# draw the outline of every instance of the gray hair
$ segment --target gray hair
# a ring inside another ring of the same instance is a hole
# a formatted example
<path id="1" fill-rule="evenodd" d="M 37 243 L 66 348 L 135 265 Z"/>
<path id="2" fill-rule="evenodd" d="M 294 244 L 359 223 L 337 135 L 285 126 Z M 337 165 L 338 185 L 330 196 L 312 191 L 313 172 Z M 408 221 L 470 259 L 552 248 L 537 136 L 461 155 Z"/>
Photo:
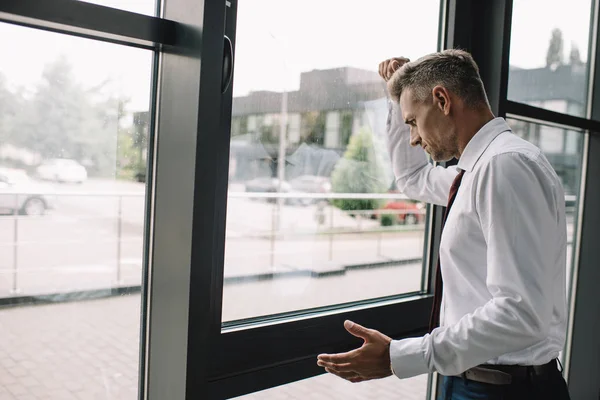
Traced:
<path id="1" fill-rule="evenodd" d="M 427 55 L 413 62 L 408 63 L 394 73 L 388 84 L 388 90 L 393 100 L 398 102 L 403 91 L 407 89 L 411 89 L 416 100 L 421 102 L 426 100 L 435 86 L 440 85 L 459 96 L 469 107 L 489 106 L 483 83 L 479 74 L 479 69 L 471 54 L 465 51 L 456 49 L 450 49 Z"/>

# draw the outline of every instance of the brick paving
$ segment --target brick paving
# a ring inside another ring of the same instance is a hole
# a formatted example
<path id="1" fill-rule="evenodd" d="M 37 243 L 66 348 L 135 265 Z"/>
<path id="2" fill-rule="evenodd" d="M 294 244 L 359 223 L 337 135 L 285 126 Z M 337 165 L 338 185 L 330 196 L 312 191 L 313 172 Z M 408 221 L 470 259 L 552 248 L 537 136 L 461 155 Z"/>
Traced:
<path id="1" fill-rule="evenodd" d="M 390 400 L 394 399 L 411 400 L 425 400 L 427 391 L 427 375 L 418 376 L 410 379 L 400 380 L 394 377 L 354 384 L 350 383 L 332 375 L 326 374 L 320 376 L 236 398 L 240 400 L 320 400 L 333 399 L 356 400 Z"/>
<path id="2" fill-rule="evenodd" d="M 0 400 L 137 400 L 139 341 L 140 296 L 136 294 L 125 296 L 69 303 L 15 307 L 0 309 Z M 324 375 L 246 396 L 249 399 L 401 399 L 411 400 L 424 399 L 426 391 L 426 376 L 402 381 L 393 378 L 353 385 L 332 376 Z"/>
<path id="3" fill-rule="evenodd" d="M 137 399 L 139 325 L 140 321 L 140 295 L 127 296 L 71 303 L 6 308 L 0 310 L 0 400 L 6 400 L 133 400 Z"/>

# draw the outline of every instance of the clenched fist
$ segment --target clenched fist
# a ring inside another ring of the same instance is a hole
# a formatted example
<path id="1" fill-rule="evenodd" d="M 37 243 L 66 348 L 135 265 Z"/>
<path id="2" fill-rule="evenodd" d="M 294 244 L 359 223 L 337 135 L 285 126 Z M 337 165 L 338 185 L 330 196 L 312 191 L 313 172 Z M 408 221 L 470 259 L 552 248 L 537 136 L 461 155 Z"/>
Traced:
<path id="1" fill-rule="evenodd" d="M 392 76 L 394 72 L 400 68 L 405 64 L 410 61 L 408 58 L 402 57 L 398 57 L 396 58 L 392 58 L 384 61 L 379 64 L 379 73 L 382 78 L 387 82 Z"/>

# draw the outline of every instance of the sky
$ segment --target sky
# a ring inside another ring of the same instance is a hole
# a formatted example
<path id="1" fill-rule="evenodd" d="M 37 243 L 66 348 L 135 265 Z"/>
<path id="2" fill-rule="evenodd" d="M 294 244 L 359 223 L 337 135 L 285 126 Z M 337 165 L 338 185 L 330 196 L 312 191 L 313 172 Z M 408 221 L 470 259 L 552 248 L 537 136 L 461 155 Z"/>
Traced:
<path id="1" fill-rule="evenodd" d="M 438 39 L 439 0 L 377 0 L 361 1 L 335 0 L 239 0 L 235 60 L 234 95 L 239 96 L 255 90 L 293 90 L 298 88 L 301 71 L 347 66 L 376 70 L 379 62 L 389 57 L 404 56 L 414 59 L 436 50 Z M 130 110 L 148 110 L 152 57 L 152 52 L 144 50 L 36 30 L 2 23 L 0 27 L 0 41 L 3 51 L 0 60 L 0 71 L 14 87 L 32 88 L 40 80 L 44 66 L 64 54 L 72 64 L 77 80 L 86 86 L 92 86 L 110 78 L 111 84 L 107 90 L 131 99 Z M 566 58 L 573 42 L 578 45 L 583 61 L 587 60 L 591 0 L 514 0 L 511 48 L 511 64 L 524 68 L 544 67 L 546 51 L 552 30 L 557 27 L 563 31 Z M 151 15 L 154 11 L 154 0 L 94 0 L 95 3 Z"/>

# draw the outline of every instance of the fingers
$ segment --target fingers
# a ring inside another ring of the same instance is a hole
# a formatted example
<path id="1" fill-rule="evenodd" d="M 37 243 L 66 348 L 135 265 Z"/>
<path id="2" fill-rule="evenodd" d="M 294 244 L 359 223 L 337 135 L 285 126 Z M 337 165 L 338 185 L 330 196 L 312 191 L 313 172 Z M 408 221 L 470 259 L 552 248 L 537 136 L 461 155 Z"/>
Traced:
<path id="1" fill-rule="evenodd" d="M 330 373 L 351 382 L 361 382 L 367 378 L 365 378 L 360 376 L 357 372 L 353 370 L 350 363 L 342 363 L 338 364 L 330 362 L 326 362 L 319 359 L 317 365 L 324 368 L 326 372 Z"/>
<path id="2" fill-rule="evenodd" d="M 361 338 L 365 340 L 371 339 L 375 331 L 364 327 L 351 321 L 347 320 L 344 324 L 345 329 L 350 333 L 355 336 Z"/>
<path id="3" fill-rule="evenodd" d="M 318 366 L 331 369 L 340 372 L 349 372 L 353 371 L 352 364 L 348 363 L 335 363 L 320 361 L 320 359 L 317 363 Z"/>
<path id="4" fill-rule="evenodd" d="M 345 353 L 331 354 L 321 354 L 317 357 L 319 361 L 321 361 L 338 364 L 343 364 L 351 362 L 356 356 L 359 350 L 360 349 L 356 349 Z"/>
<path id="5" fill-rule="evenodd" d="M 379 74 L 383 79 L 387 81 L 386 77 L 387 75 L 386 73 L 387 69 L 387 65 L 389 61 L 390 60 L 388 60 L 381 62 L 379 65 Z"/>
<path id="6" fill-rule="evenodd" d="M 379 64 L 379 75 L 386 81 L 388 81 L 398 69 L 399 69 L 405 64 L 410 61 L 408 58 L 402 57 L 395 57 L 397 58 L 392 58 L 384 61 Z"/>
<path id="7" fill-rule="evenodd" d="M 405 64 L 411 61 L 409 59 L 405 57 L 397 57 L 392 59 L 392 60 L 397 61 L 399 66 L 397 67 L 399 68 L 403 66 Z"/>
<path id="8" fill-rule="evenodd" d="M 332 374 L 344 379 L 351 381 L 355 381 L 359 379 L 360 377 L 359 375 L 352 371 L 348 372 L 343 372 L 330 368 L 325 368 L 325 371 Z"/>
<path id="9" fill-rule="evenodd" d="M 386 72 L 387 77 L 386 81 L 389 81 L 393 75 L 395 71 L 399 68 L 399 62 L 396 60 L 391 60 L 388 65 L 388 68 Z"/>
<path id="10" fill-rule="evenodd" d="M 359 376 L 357 377 L 348 379 L 350 382 L 354 383 L 358 383 L 369 380 L 370 379 L 368 379 Z"/>
<path id="11" fill-rule="evenodd" d="M 346 373 L 342 372 L 338 372 L 332 369 L 326 368 L 325 367 L 325 371 L 348 381 L 352 383 L 357 383 L 367 381 L 371 379 L 369 378 L 363 377 L 355 373 L 351 372 Z"/>

